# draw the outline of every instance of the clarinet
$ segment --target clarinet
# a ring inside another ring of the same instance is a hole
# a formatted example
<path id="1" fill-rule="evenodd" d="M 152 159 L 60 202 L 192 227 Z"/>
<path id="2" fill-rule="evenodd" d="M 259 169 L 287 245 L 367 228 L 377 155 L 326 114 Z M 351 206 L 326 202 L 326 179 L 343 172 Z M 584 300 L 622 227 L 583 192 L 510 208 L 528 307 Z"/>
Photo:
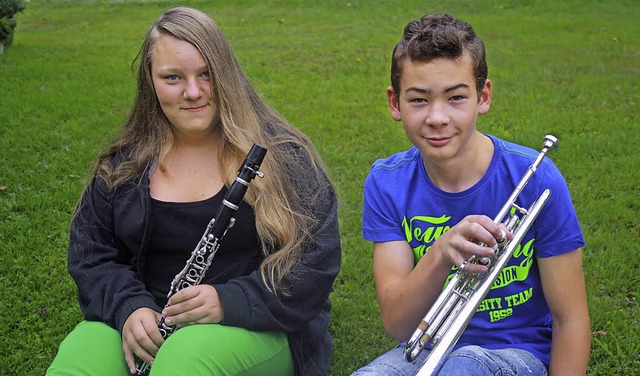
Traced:
<path id="1" fill-rule="evenodd" d="M 192 253 L 184 268 L 174 277 L 167 296 L 167 300 L 183 288 L 199 285 L 204 277 L 220 245 L 221 240 L 229 229 L 234 225 L 235 220 L 233 216 L 238 209 L 252 179 L 257 176 L 262 178 L 264 174 L 258 170 L 268 150 L 258 144 L 254 144 L 243 163 L 234 182 L 225 196 L 222 203 L 215 216 L 209 223 L 203 236 Z M 164 315 L 158 320 L 158 328 L 165 341 L 176 329 L 176 325 L 166 325 Z M 136 364 L 137 375 L 148 375 L 152 366 L 140 359 Z"/>

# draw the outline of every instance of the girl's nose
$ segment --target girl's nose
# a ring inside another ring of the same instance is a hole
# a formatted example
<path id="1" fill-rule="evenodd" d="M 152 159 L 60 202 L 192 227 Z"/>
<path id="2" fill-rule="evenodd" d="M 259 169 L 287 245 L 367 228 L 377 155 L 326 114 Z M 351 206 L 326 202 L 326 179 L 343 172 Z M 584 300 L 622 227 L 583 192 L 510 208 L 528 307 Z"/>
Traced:
<path id="1" fill-rule="evenodd" d="M 184 89 L 183 94 L 185 99 L 195 99 L 199 98 L 202 94 L 202 88 L 199 81 L 196 79 L 189 79 L 187 80 L 186 80 Z"/>

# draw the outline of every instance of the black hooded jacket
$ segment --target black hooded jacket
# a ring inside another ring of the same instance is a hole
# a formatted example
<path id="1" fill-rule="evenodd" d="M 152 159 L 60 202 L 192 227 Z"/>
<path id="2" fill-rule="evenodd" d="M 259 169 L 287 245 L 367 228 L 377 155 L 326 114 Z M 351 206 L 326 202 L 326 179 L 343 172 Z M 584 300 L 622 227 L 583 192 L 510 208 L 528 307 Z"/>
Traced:
<path id="1" fill-rule="evenodd" d="M 124 184 L 110 192 L 103 179 L 95 175 L 84 193 L 71 224 L 68 268 L 78 287 L 80 308 L 86 320 L 103 322 L 120 331 L 129 315 L 138 308 L 147 307 L 160 311 L 161 305 L 145 287 L 141 273 L 144 269 L 145 256 L 149 250 L 149 239 L 153 223 L 150 219 L 149 175 L 144 173 L 139 181 Z M 223 325 L 240 327 L 255 331 L 280 331 L 286 333 L 298 375 L 323 375 L 327 374 L 332 348 L 331 336 L 328 331 L 329 315 L 331 307 L 329 296 L 340 267 L 341 251 L 337 213 L 337 199 L 333 189 L 326 189 L 320 204 L 313 209 L 316 221 L 311 240 L 302 253 L 301 259 L 287 280 L 288 294 L 274 295 L 265 285 L 258 269 L 244 275 L 214 284 L 224 309 Z"/>

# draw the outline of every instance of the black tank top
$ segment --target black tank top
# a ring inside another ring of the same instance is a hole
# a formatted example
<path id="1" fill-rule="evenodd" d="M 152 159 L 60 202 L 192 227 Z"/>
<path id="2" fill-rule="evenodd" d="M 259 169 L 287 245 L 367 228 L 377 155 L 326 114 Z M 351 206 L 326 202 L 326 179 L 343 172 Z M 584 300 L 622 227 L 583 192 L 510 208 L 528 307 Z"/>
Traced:
<path id="1" fill-rule="evenodd" d="M 185 203 L 163 202 L 152 198 L 151 213 L 151 237 L 145 258 L 144 281 L 147 287 L 162 308 L 166 303 L 166 297 L 172 280 L 184 267 L 203 235 L 209 222 L 215 215 L 228 189 L 224 188 L 212 197 L 203 201 Z M 220 247 L 213 260 L 202 283 L 214 284 L 223 283 L 231 279 L 249 274 L 257 269 L 263 258 L 256 230 L 254 213 L 249 205 L 243 201 L 234 215 L 235 223 L 227 232 L 220 242 Z"/>

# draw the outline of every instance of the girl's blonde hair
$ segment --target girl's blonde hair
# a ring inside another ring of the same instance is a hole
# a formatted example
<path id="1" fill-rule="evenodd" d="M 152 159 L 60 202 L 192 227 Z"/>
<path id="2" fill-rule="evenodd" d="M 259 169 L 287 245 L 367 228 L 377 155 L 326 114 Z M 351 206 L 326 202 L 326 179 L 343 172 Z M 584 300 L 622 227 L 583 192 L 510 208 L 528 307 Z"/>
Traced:
<path id="1" fill-rule="evenodd" d="M 311 240 L 310 235 L 316 220 L 309 214 L 319 205 L 323 205 L 321 196 L 332 188 L 321 159 L 309 139 L 263 101 L 253 88 L 241 69 L 222 32 L 210 17 L 194 8 L 176 7 L 159 17 L 147 34 L 136 61 L 139 61 L 137 91 L 131 113 L 121 132 L 109 147 L 100 155 L 94 172 L 103 177 L 111 189 L 139 177 L 152 162 L 161 161 L 173 144 L 170 122 L 162 111 L 154 90 L 151 77 L 151 58 L 156 37 L 167 34 L 190 43 L 198 49 L 207 63 L 218 111 L 216 126 L 221 138 L 219 156 L 227 188 L 232 184 L 246 155 L 255 142 L 267 147 L 268 152 L 261 168 L 265 175 L 263 179 L 254 179 L 244 199 L 254 208 L 258 233 L 266 257 L 260 267 L 265 284 L 275 292 L 286 291 L 283 280 L 299 260 L 302 247 Z M 118 156 L 123 162 L 112 165 L 113 156 Z"/>

